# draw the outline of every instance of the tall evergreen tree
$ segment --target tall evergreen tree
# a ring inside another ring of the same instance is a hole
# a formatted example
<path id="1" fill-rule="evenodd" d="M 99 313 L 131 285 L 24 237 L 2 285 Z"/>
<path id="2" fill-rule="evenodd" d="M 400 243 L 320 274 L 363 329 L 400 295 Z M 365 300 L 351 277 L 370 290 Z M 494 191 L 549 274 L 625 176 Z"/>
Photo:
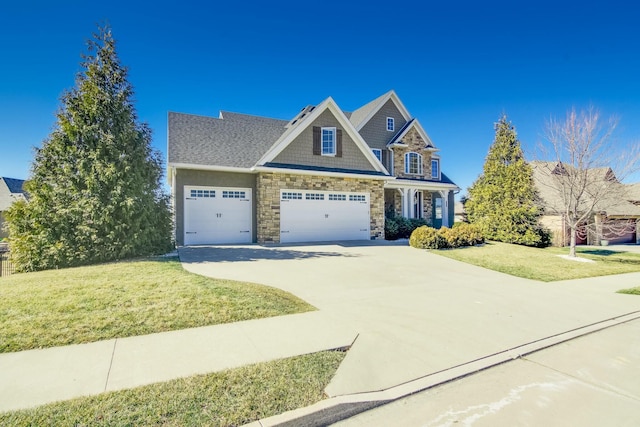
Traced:
<path id="1" fill-rule="evenodd" d="M 539 226 L 540 211 L 537 201 L 538 197 L 533 180 L 531 167 L 525 160 L 514 126 L 503 115 L 495 126 L 495 139 L 490 148 L 484 164 L 483 172 L 468 190 L 468 199 L 464 205 L 470 222 L 479 225 L 488 239 L 532 246 L 544 246 L 549 244 L 548 233 Z"/>
<path id="2" fill-rule="evenodd" d="M 163 252 L 171 247 L 171 217 L 168 197 L 162 190 L 163 163 L 161 154 L 151 147 L 151 131 L 147 125 L 139 122 L 133 102 L 133 88 L 127 79 L 127 68 L 122 66 L 116 52 L 116 43 L 108 27 L 100 27 L 88 44 L 88 53 L 82 55 L 81 70 L 77 76 L 75 87 L 63 94 L 55 128 L 36 153 L 26 187 L 30 198 L 28 202 L 16 203 L 7 214 L 9 226 L 12 256 L 19 270 L 28 271 L 79 265 Z"/>

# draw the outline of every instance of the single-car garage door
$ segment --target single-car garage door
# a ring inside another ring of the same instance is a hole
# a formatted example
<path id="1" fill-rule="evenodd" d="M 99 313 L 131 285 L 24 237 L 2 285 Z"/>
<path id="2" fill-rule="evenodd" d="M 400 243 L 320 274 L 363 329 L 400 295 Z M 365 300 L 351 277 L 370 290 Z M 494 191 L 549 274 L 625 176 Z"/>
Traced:
<path id="1" fill-rule="evenodd" d="M 252 205 L 251 200 L 252 191 L 248 188 L 203 187 L 198 186 L 184 186 L 184 223 L 185 227 L 184 240 L 184 245 L 205 244 L 240 243 L 252 243 L 251 222 Z"/>
<path id="2" fill-rule="evenodd" d="M 346 240 L 370 240 L 370 216 L 369 193 L 294 190 L 281 190 L 280 201 L 280 228 L 281 232 L 280 239 L 282 243 Z"/>

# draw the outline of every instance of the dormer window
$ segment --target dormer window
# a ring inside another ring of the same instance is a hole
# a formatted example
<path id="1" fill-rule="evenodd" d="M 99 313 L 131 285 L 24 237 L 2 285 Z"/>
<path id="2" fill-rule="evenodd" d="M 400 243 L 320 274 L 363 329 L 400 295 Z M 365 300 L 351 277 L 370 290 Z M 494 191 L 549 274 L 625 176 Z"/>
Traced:
<path id="1" fill-rule="evenodd" d="M 431 162 L 431 177 L 434 179 L 440 179 L 440 175 L 439 160 L 437 159 L 432 159 Z"/>
<path id="2" fill-rule="evenodd" d="M 394 118 L 390 117 L 387 117 L 387 126 L 386 124 L 387 131 L 394 131 L 395 126 L 394 125 Z"/>
<path id="3" fill-rule="evenodd" d="M 405 154 L 405 173 L 415 175 L 422 175 L 423 171 L 422 160 L 422 156 L 419 154 L 414 152 L 410 152 Z"/>

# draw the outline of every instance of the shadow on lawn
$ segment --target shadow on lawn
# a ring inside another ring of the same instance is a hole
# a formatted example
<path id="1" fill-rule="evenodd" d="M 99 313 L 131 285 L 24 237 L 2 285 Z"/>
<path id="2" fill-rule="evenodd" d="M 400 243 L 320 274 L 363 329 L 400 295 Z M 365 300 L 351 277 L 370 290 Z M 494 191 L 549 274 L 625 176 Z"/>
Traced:
<path id="1" fill-rule="evenodd" d="M 626 252 L 621 252 L 609 250 L 601 249 L 591 249 L 589 250 L 579 250 L 578 252 L 582 254 L 596 255 L 599 256 L 609 256 L 619 254 L 628 253 Z"/>

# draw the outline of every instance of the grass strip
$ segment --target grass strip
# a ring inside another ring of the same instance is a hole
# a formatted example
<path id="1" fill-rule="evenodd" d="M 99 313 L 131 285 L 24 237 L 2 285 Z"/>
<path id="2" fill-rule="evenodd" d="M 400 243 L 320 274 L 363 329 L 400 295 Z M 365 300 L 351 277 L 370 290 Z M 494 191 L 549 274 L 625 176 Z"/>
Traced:
<path id="1" fill-rule="evenodd" d="M 90 342 L 118 337 L 125 337 L 310 311 L 313 307 L 289 293 L 262 285 L 208 278 L 185 271 L 177 258 L 130 261 L 91 266 L 12 275 L 0 279 L 0 353 Z"/>
<path id="2" fill-rule="evenodd" d="M 551 247 L 547 248 L 535 248 L 498 242 L 489 242 L 482 246 L 432 251 L 433 253 L 460 261 L 519 277 L 546 282 L 620 274 L 640 271 L 640 254 L 628 252 L 619 252 L 593 247 L 577 247 L 577 256 L 595 261 L 591 263 L 573 261 L 561 258 L 557 255 L 568 255 L 568 248 Z"/>
<path id="3" fill-rule="evenodd" d="M 324 398 L 324 390 L 346 353 L 328 351 L 257 364 L 212 374 L 195 376 L 147 386 L 45 405 L 33 409 L 0 413 L 0 425 L 21 426 L 57 425 L 74 426 L 179 426 L 195 425 L 218 426 L 236 426 L 312 404 Z"/>

